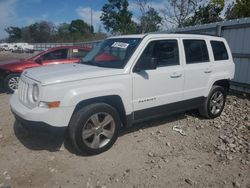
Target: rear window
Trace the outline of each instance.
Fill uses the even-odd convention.
[[[87,50],[79,49],[72,49],[72,58],[81,58],[85,57],[88,52]]]
[[[185,51],[186,61],[187,64],[198,63],[208,62],[209,61],[209,57],[206,42],[203,40],[195,40],[185,39],[184,41],[183,39],[184,47]]]
[[[224,42],[216,41],[212,41],[210,42],[211,44],[214,56],[214,59],[215,61],[226,60],[228,59],[228,55]]]

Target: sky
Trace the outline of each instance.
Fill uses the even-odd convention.
[[[38,21],[48,21],[52,22],[56,24],[65,23],[69,23],[75,19],[82,19],[86,22],[90,24],[91,16],[90,12],[92,7],[94,27],[96,31],[100,27],[102,27],[100,20],[102,6],[109,0],[0,0],[0,39],[7,37],[7,33],[3,30],[10,26],[17,26],[19,27],[26,26]],[[139,9],[137,5],[134,0],[129,0],[129,9],[133,14],[133,20],[137,22],[139,18]],[[167,5],[166,4],[167,0],[151,0],[151,6],[158,10]],[[225,0],[228,1],[233,1],[231,0]]]
[[[95,31],[102,25],[100,21],[101,11],[102,7],[108,0],[0,0],[0,39],[8,36],[4,29],[9,26],[17,26],[19,27],[26,26],[35,22],[44,20],[46,21],[50,21],[56,24],[65,23],[69,23],[75,19],[82,19],[86,22],[90,24],[91,17],[90,11],[92,7],[93,15],[93,20]],[[139,14],[138,10],[135,6],[134,0],[128,2],[130,3],[129,9],[133,12],[134,16],[133,19],[135,20],[139,19],[135,16]],[[153,0],[152,2],[159,4],[164,0]]]

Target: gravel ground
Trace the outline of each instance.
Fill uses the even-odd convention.
[[[26,188],[33,187],[107,187],[175,187],[250,187],[250,100],[243,96],[229,95],[226,107],[221,117],[211,120],[201,118],[194,112],[190,112],[143,123],[137,125],[132,128],[122,130],[119,138],[114,146],[108,151],[96,156],[77,156],[68,141],[63,142],[63,137],[46,134],[30,133],[23,129],[14,119],[9,108],[9,95],[1,93],[0,98],[0,168],[0,186],[6,186]],[[173,130],[174,126],[180,128],[184,131],[185,136]]]
[[[9,100],[11,96],[6,94],[0,88],[0,187],[25,188],[33,187],[68,188],[72,187],[103,188],[132,187],[130,188],[155,187],[226,187],[243,187],[250,188],[250,96],[232,94],[228,96],[227,104],[221,117],[211,120],[204,119],[198,116],[195,111],[137,124],[132,128],[122,130],[116,144],[108,151],[96,156],[79,156],[75,153],[68,141],[64,141],[63,136],[28,132],[15,121],[9,109]],[[183,130],[183,135],[173,130],[173,126]],[[1,54],[0,60],[3,60]]]

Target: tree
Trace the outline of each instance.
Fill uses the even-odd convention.
[[[150,8],[145,14],[145,15],[141,17],[140,22],[140,27],[141,33],[151,32],[158,31],[161,24],[162,19],[159,15],[157,11],[153,8]]]
[[[104,4],[103,8],[102,6],[102,11],[101,20],[103,23],[106,30],[114,34],[126,34],[135,33],[136,31],[136,23],[132,21],[132,14],[129,10],[128,12],[128,5],[129,5],[127,0],[108,0],[108,3]]]
[[[216,0],[218,1],[212,1],[206,5],[200,6],[199,5],[199,9],[196,11],[195,11],[194,15],[190,17],[185,20],[183,26],[190,26],[200,24],[204,24],[216,22],[224,20],[220,17],[220,15],[224,7],[224,0],[219,0],[221,1]]]
[[[136,4],[137,4],[140,10],[141,14],[141,16],[145,16],[149,9],[152,8],[149,4],[151,1],[152,0],[136,0]]]
[[[22,36],[22,30],[18,27],[11,27],[13,26],[6,28],[5,30],[9,35],[8,41],[11,42],[13,42],[20,41]]]
[[[185,21],[188,17],[189,16],[195,12],[195,8],[197,7],[197,0],[169,0],[169,4],[160,10],[163,16],[163,20],[164,20],[166,26],[169,27],[169,25],[176,27],[182,27]]]
[[[106,38],[106,34],[105,34],[101,32],[97,33],[93,33],[93,28],[82,20],[73,20],[70,24],[68,23],[63,23],[57,26],[56,26],[52,23],[44,21],[40,22],[37,22],[27,26],[21,28],[15,27],[10,27],[5,29],[5,30],[9,35],[8,40],[6,41],[15,42],[27,42],[34,43],[39,42],[37,43],[56,42],[77,42],[89,40],[99,40],[105,38]]]
[[[80,39],[84,40],[84,38],[89,38],[92,33],[91,28],[91,26],[82,20],[80,19],[76,19],[78,20],[73,20],[70,25],[69,28],[70,34],[72,38],[73,41],[76,41]]]
[[[236,0],[236,3],[231,5],[227,10],[226,13],[226,19],[234,19],[239,18],[250,17],[250,1],[248,0]]]
[[[91,26],[87,24],[87,23],[80,19],[76,19],[78,20],[73,20],[70,25],[69,28],[70,33],[74,34],[77,33],[81,35],[87,34],[91,33]]]
[[[69,30],[70,24],[67,23],[64,23],[60,24],[57,28],[57,33],[55,41],[62,42],[66,42],[71,41],[71,35]]]
[[[51,41],[51,37],[55,32],[55,28],[54,24],[49,22],[43,21],[42,22],[38,22],[33,24],[29,26],[28,25],[28,30],[25,31],[28,32],[29,32],[29,37],[30,37],[27,42],[36,42],[40,43],[47,42]]]

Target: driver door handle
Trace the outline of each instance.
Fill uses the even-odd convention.
[[[180,73],[174,73],[169,77],[174,78],[178,78],[182,76],[182,74]]]

